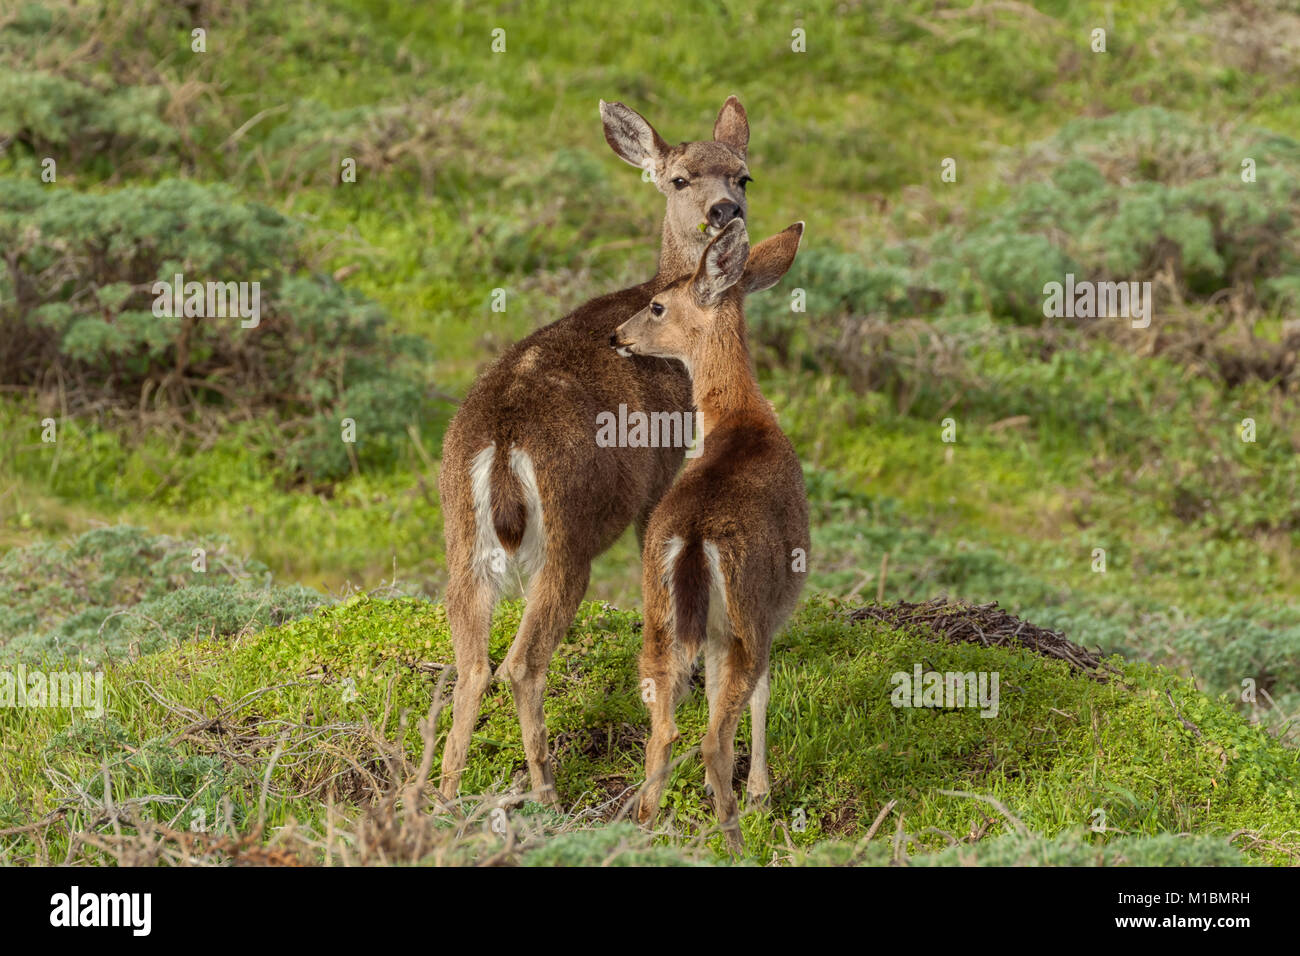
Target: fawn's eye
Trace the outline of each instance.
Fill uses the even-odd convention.
[[[739,178],[738,183],[741,190],[744,191],[749,183],[753,182],[752,176],[744,175]]]
[[[688,185],[688,181],[682,177],[675,177],[670,182],[676,189],[680,190],[684,188]]]
[[[651,303],[650,310],[653,316],[659,317],[662,316],[665,310],[664,306],[657,302]]]

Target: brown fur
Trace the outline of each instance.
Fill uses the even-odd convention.
[[[503,549],[513,555],[519,548],[526,530],[527,514],[522,487],[518,478],[508,465],[508,456],[495,456],[491,472],[491,499],[493,528]]]
[[[541,799],[556,803],[542,704],[546,670],[586,590],[592,561],[634,523],[640,539],[653,507],[668,488],[682,461],[682,448],[603,448],[595,444],[597,414],[616,411],[620,403],[645,412],[689,412],[690,384],[679,361],[657,358],[623,359],[607,346],[611,332],[671,281],[690,274],[709,238],[697,228],[719,204],[733,204],[743,218],[748,128],[743,108],[733,96],[724,105],[714,129],[718,140],[668,146],[642,117],[620,104],[601,104],[606,139],[622,159],[653,171],[666,203],[658,271],[647,283],[599,297],[515,344],[480,375],[446,432],[439,486],[445,522],[449,582],[445,600],[456,654],[457,678],[453,701],[453,726],[444,749],[440,789],[448,799],[456,793],[482,696],[492,675],[488,655],[489,629],[501,582],[485,571],[476,547],[481,541],[471,479],[471,462],[489,446],[495,446],[490,474],[492,530],[504,553],[518,554],[531,526],[522,485],[509,464],[512,451],[531,458],[541,504],[545,559],[540,569],[530,568],[526,610],[502,671],[511,678],[532,784]],[[678,189],[670,180],[688,176],[688,186]]]
[[[741,845],[732,779],[734,739],[742,709],[751,704],[755,740],[748,785],[750,798],[764,799],[768,791],[765,732],[770,644],[794,607],[807,575],[793,569],[795,549],[809,550],[808,508],[800,463],[752,375],[743,311],[743,294],[773,284],[792,262],[803,229],[800,223],[749,252],[742,224],[733,224],[712,242],[693,278],[675,283],[617,331],[611,341],[638,354],[682,358],[691,370],[694,400],[703,417],[703,449],[656,508],[648,526],[643,554],[644,640],[640,674],[656,691],[650,704],[652,727],[638,818],[648,824],[656,814],[677,731],[673,715],[702,642],[705,646],[710,725],[700,748],[718,816],[734,849]],[[725,592],[726,607],[713,609],[712,576],[705,559],[706,545],[714,547]],[[673,542],[679,542],[675,568],[668,574]],[[700,619],[720,621],[702,630]]]
[[[702,538],[696,536],[683,538],[685,543],[677,559],[672,576],[672,592],[675,597],[674,611],[675,638],[679,646],[693,659],[706,640],[709,608],[709,571]]]

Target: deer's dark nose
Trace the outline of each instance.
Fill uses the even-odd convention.
[[[728,201],[722,201],[713,205],[708,212],[708,221],[714,228],[721,228],[740,215],[740,207],[736,203]]]

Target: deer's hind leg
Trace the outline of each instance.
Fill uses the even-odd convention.
[[[590,574],[590,561],[560,561],[548,558],[529,583],[525,610],[518,631],[500,671],[509,677],[518,713],[532,787],[542,801],[556,807],[559,803],[549,753],[544,711],[544,697],[547,672],[555,650],[564,638],[585,593]]]
[[[468,563],[449,562],[452,566],[445,602],[454,648],[457,675],[453,697],[453,723],[444,747],[439,790],[446,799],[455,798],[466,762],[469,745],[478,716],[483,695],[491,679],[491,667],[488,653],[492,615],[499,588],[494,580],[480,573]]]
[[[709,629],[705,652],[706,695],[710,711],[714,711],[723,679],[728,668],[727,659],[734,642],[724,586],[717,580],[711,595],[709,610]],[[770,787],[766,756],[766,729],[767,709],[770,697],[769,666],[764,666],[758,676],[749,700],[751,719],[752,754],[746,789],[749,801],[760,804],[766,802]],[[708,791],[711,796],[714,788],[709,783]]]
[[[770,778],[768,773],[766,730],[768,704],[770,699],[770,661],[756,681],[750,700],[752,752],[746,788],[747,798],[753,804],[763,804],[767,802],[770,789]]]
[[[675,722],[676,705],[689,687],[691,661],[667,636],[666,629],[653,627],[647,620],[645,639],[640,665],[642,695],[650,712],[651,730],[646,746],[645,782],[638,802],[638,821],[643,825],[649,824],[657,814],[670,766],[673,743],[681,737]]]
[[[734,621],[728,645],[715,653],[718,674],[709,703],[709,726],[701,744],[701,753],[705,764],[707,785],[712,794],[719,823],[733,852],[739,852],[743,846],[739,825],[737,800],[732,784],[735,738],[741,714],[768,671],[768,649],[765,643],[736,628]]]
[[[642,825],[648,825],[657,814],[669,770],[673,744],[681,736],[674,721],[676,705],[688,693],[691,668],[698,649],[680,647],[673,634],[668,591],[654,565],[647,565],[643,571],[644,614],[643,645],[639,666],[642,698],[650,712],[651,730],[646,747],[646,766],[645,781],[639,798],[637,816]]]

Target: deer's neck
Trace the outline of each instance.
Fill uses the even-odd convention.
[[[776,423],[770,404],[762,395],[754,375],[747,340],[743,313],[737,304],[725,317],[720,317],[703,349],[689,363],[694,403],[701,416],[701,427],[705,440],[724,418],[735,415]]]
[[[657,278],[664,285],[693,274],[698,264],[706,243],[683,242],[671,228],[666,215],[662,224],[662,235],[658,263],[658,273]]]

